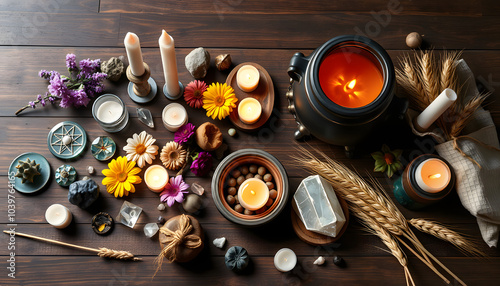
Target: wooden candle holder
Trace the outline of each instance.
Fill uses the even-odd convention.
[[[145,70],[144,74],[140,76],[133,75],[131,69],[130,65],[127,67],[126,74],[129,81],[133,83],[133,90],[136,95],[140,97],[145,97],[149,94],[151,90],[151,86],[148,81],[150,77],[150,69],[147,63],[143,62]]]

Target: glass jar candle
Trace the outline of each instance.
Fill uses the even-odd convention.
[[[187,123],[188,119],[187,111],[181,104],[175,103],[171,103],[166,106],[163,110],[162,115],[162,120],[165,128],[171,132],[175,132],[182,126]]]
[[[400,204],[409,209],[416,210],[432,204],[442,199],[449,194],[455,183],[455,175],[452,168],[447,161],[436,155],[430,154],[426,154],[418,157],[411,162],[405,169],[401,177],[394,182],[393,191],[396,199]]]
[[[129,118],[129,114],[127,109],[123,101],[117,96],[113,94],[105,94],[97,98],[94,103],[92,109],[92,113],[94,118],[99,124],[104,131],[111,133],[115,133],[120,131],[124,129],[128,123]]]

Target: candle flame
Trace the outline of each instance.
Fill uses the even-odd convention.
[[[348,83],[347,86],[348,89],[353,89],[355,87],[356,83],[356,79],[354,79]]]
[[[427,178],[432,179],[437,179],[441,177],[442,175],[438,173],[437,174],[429,175],[429,177]]]
[[[250,193],[253,195],[255,195],[255,191],[251,190]]]

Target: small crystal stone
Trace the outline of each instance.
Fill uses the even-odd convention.
[[[202,196],[204,192],[204,188],[202,186],[195,182],[196,183],[192,183],[191,188],[192,192],[196,194]]]
[[[223,248],[226,241],[226,238],[224,237],[220,237],[222,238],[217,238],[213,240],[213,244],[218,248]]]
[[[152,237],[158,232],[159,228],[157,223],[149,223],[144,226],[144,232],[147,237],[150,238]]]
[[[165,206],[163,203],[160,203],[157,207],[158,210],[161,211],[165,210],[166,207]]]
[[[236,133],[236,130],[234,128],[230,128],[228,131],[228,134],[232,137],[234,137]]]
[[[166,221],[164,217],[160,216],[159,216],[157,220],[158,220],[158,223],[163,225],[163,223],[164,225]]]
[[[137,108],[137,114],[140,121],[147,126],[151,128],[154,128],[154,124],[151,112],[148,109],[144,108]]]
[[[90,175],[93,175],[95,172],[95,168],[92,166],[87,166],[87,170]]]
[[[72,141],[72,140],[71,136],[66,135],[66,137],[65,135],[62,139],[62,143],[65,145],[69,145]]]
[[[320,256],[312,263],[315,265],[323,265],[325,262],[326,261],[324,257]]]
[[[133,228],[135,225],[142,211],[142,208],[138,206],[127,201],[124,201],[119,213],[118,217],[117,215],[117,220],[123,224],[131,228]]]

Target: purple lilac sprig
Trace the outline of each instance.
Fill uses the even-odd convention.
[[[86,106],[94,96],[104,91],[103,80],[107,78],[107,74],[100,72],[100,68],[101,62],[99,58],[94,60],[88,59],[81,60],[78,67],[76,63],[76,56],[73,54],[66,54],[66,63],[69,73],[69,77],[62,75],[56,71],[41,70],[38,75],[44,79],[49,81],[48,90],[44,96],[38,95],[36,101],[31,101],[25,106],[18,110],[15,114],[17,115],[28,108],[35,108],[38,104],[45,106],[48,101],[52,104],[59,100],[59,106],[65,108],[73,106],[75,107]]]

